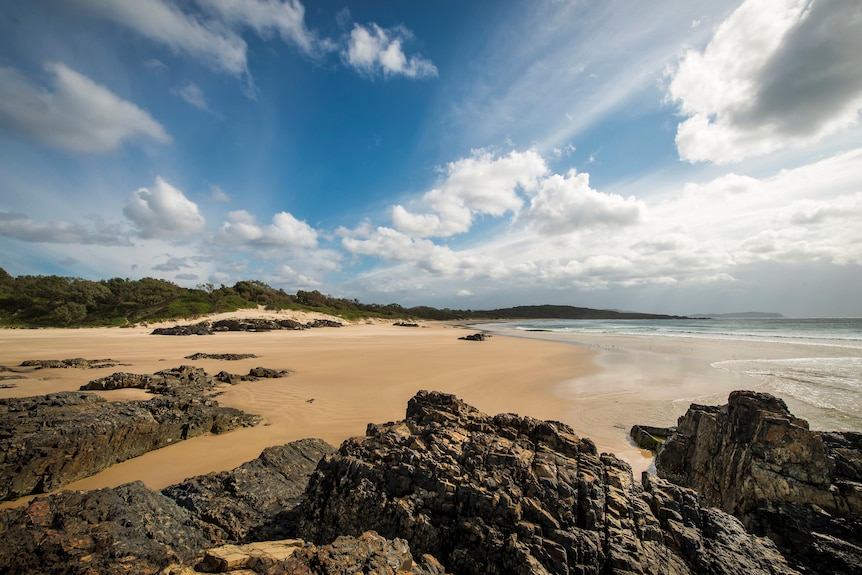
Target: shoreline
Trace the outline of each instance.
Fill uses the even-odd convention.
[[[110,487],[138,479],[155,490],[193,476],[230,469],[257,457],[265,447],[316,436],[337,447],[348,437],[363,435],[367,424],[403,419],[406,402],[421,389],[451,393],[487,414],[510,413],[566,423],[580,436],[590,438],[601,452],[611,452],[631,465],[636,477],[650,466],[653,454],[636,447],[627,434],[633,424],[672,426],[691,403],[724,404],[730,392],[739,389],[764,390],[763,379],[714,367],[721,361],[769,358],[793,358],[813,352],[807,345],[662,336],[521,331],[484,323],[420,322],[420,327],[400,327],[384,322],[356,323],[344,327],[256,333],[229,332],[206,336],[150,336],[151,330],[167,324],[122,328],[0,330],[0,365],[14,366],[26,359],[109,358],[128,365],[93,370],[49,369],[29,373],[26,380],[10,380],[17,388],[0,389],[0,397],[17,397],[77,389],[89,381],[119,371],[151,373],[185,364],[201,367],[212,375],[222,370],[240,374],[258,366],[292,371],[288,378],[221,386],[218,403],[263,416],[264,424],[223,434],[197,437],[141,456],[64,487],[71,490]],[[237,361],[189,360],[184,356],[194,353],[254,353],[259,357]],[[153,396],[139,389],[96,392],[109,400],[149,399]],[[785,398],[791,411],[820,428],[804,405]],[[247,310],[229,317],[287,317],[282,313]],[[853,350],[819,346],[818,353],[841,358],[852,354]],[[459,336],[480,331],[493,336],[484,342],[460,341]],[[0,503],[3,508],[24,501]]]

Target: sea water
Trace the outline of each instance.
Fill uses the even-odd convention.
[[[776,359],[768,358],[718,361],[712,364],[713,368],[754,377],[752,388],[770,393],[802,407],[800,415],[809,419],[813,428],[824,429],[862,431],[862,318],[797,319],[789,318],[650,320],[531,320],[496,323],[492,328],[514,329],[526,332],[537,331],[570,335],[564,338],[569,341],[579,333],[665,337],[786,344],[797,352],[798,357]]]

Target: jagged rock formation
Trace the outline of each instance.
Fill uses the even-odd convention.
[[[304,324],[293,319],[265,319],[261,318],[235,319],[230,318],[213,322],[206,321],[190,325],[180,325],[171,327],[154,329],[151,335],[176,335],[180,336],[193,335],[210,335],[217,332],[239,331],[252,332],[264,332],[282,330],[298,330],[327,327],[343,327],[342,323],[337,321],[324,319],[316,319]]]
[[[137,482],[115,488],[83,492],[63,492],[33,501],[29,505],[0,512],[0,572],[12,575],[29,573],[86,574],[156,573],[170,565],[193,566],[203,559],[207,549],[258,537],[268,539],[285,536],[291,515],[320,457],[335,450],[320,439],[306,439],[265,450],[260,457],[229,472],[214,473],[189,479],[156,493]],[[182,566],[171,572],[183,573]],[[261,568],[272,564],[257,562]]]
[[[26,367],[34,367],[35,369],[54,368],[60,368],[93,369],[114,367],[122,365],[110,359],[100,359],[90,360],[82,358],[72,358],[60,360],[25,360],[19,366]]]
[[[676,427],[660,427],[635,424],[630,430],[629,435],[640,448],[656,452],[666,440],[671,435],[676,431]]]
[[[652,477],[642,487],[633,480],[630,467],[610,454],[599,455],[591,441],[578,438],[566,425],[507,414],[489,417],[448,394],[420,392],[409,403],[405,421],[369,426],[365,437],[347,440],[335,455],[324,458],[311,478],[301,512],[299,536],[322,545],[341,535],[358,536],[371,528],[387,538],[403,537],[414,555],[436,557],[449,571],[459,573],[657,573],[668,574],[793,573],[771,541],[747,535],[739,521],[720,511],[699,506],[695,493]]]
[[[92,394],[77,392],[63,392],[41,396],[0,400],[0,500],[13,499],[33,493],[44,493],[98,472],[112,465],[175,442],[206,433],[223,433],[242,426],[256,425],[261,419],[232,408],[220,407],[215,400],[190,396],[154,398],[150,400],[112,403]]]
[[[210,528],[166,497],[148,489],[140,481],[115,488],[84,492],[67,492],[33,501],[26,507],[8,509],[0,513],[0,571],[9,575],[26,575],[37,573],[48,575],[77,575],[131,573],[153,575],[170,564],[194,561],[217,537]]]
[[[230,361],[234,361],[252,358],[257,358],[258,356],[252,353],[236,354],[231,353],[221,354],[213,354],[201,352],[198,352],[185,357],[185,359],[197,360],[202,359],[214,359]]]
[[[336,450],[321,439],[305,439],[281,446],[268,448],[256,459],[228,472],[215,473],[188,479],[179,484],[166,488],[161,492],[206,522],[216,525],[224,532],[227,539],[236,542],[246,542],[287,538],[295,532],[293,510],[300,501],[309,477],[322,457]]]
[[[679,420],[676,433],[669,438],[657,455],[656,466],[660,476],[698,491],[702,504],[715,506],[740,518],[749,531],[772,538],[791,560],[797,561],[813,574],[862,574],[862,433],[812,432],[805,420],[794,417],[783,401],[767,394],[739,390],[730,394],[728,403],[722,407],[694,405]]]
[[[93,380],[80,387],[81,390],[110,390],[126,388],[136,388],[148,390],[153,393],[172,396],[199,395],[213,390],[221,383],[235,384],[244,381],[256,381],[262,378],[280,378],[288,376],[292,372],[262,367],[252,368],[247,375],[238,375],[223,371],[213,376],[208,375],[203,369],[191,366],[182,366],[148,374],[138,374],[118,372],[105,377]]]

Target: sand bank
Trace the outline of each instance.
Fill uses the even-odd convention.
[[[184,364],[202,367],[211,374],[223,370],[241,374],[256,366],[291,370],[291,377],[223,386],[218,402],[264,416],[264,425],[216,436],[194,438],[123,463],[94,476],[67,486],[71,489],[89,489],[116,485],[140,478],[151,488],[160,488],[197,474],[229,469],[258,456],[265,447],[307,437],[319,437],[337,446],[347,437],[364,434],[367,423],[402,419],[408,399],[420,388],[453,393],[486,413],[514,412],[539,418],[562,420],[567,411],[558,390],[570,380],[596,371],[592,351],[564,344],[499,337],[482,342],[461,341],[457,338],[472,332],[442,324],[427,324],[418,328],[360,324],[346,327],[260,333],[220,333],[210,336],[151,336],[149,328],[54,330],[0,330],[0,365],[15,366],[28,359],[107,358],[128,365],[101,369],[44,369],[25,374],[27,379],[9,381],[15,388],[0,389],[0,397],[36,395],[74,389],[91,380],[118,371],[149,373]],[[196,352],[217,353],[255,353],[258,358],[235,361],[183,359]],[[100,392],[109,400],[148,397],[137,390]]]

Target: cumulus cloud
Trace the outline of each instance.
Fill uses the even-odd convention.
[[[342,239],[342,245],[350,253],[358,255],[367,255],[393,262],[404,262],[414,264],[427,271],[437,273],[450,274],[459,268],[458,258],[452,250],[444,246],[440,246],[427,239],[418,239],[412,238],[397,230],[383,226],[374,228],[365,226],[352,232]]]
[[[678,104],[685,119],[678,127],[676,141],[680,157],[685,160],[727,163],[793,146],[814,142],[856,123],[862,103],[862,61],[857,57],[862,51],[862,14],[856,0],[774,0],[747,0],[716,29],[716,33],[703,51],[689,50],[671,75],[667,98]]]
[[[177,5],[160,0],[137,0],[133,2],[120,2],[113,0],[72,0],[78,5],[100,16],[114,21],[133,30],[138,33],[175,51],[205,62],[213,68],[238,76],[247,75],[247,45],[240,36],[219,22],[211,20],[204,20],[181,10]]]
[[[589,186],[589,174],[573,170],[564,175],[554,174],[544,179],[534,197],[526,214],[526,220],[541,233],[555,235],[568,233],[579,229],[593,227],[620,227],[638,223],[645,208],[644,204],[633,197],[624,198],[615,194],[607,194],[599,192]]]
[[[90,228],[80,224],[61,220],[57,221],[41,222],[36,221],[26,215],[12,212],[0,212],[0,235],[23,241],[41,243],[80,244],[87,244],[107,246],[128,246],[132,243],[118,229],[106,226],[97,220],[94,226]]]
[[[80,153],[102,153],[115,151],[128,141],[143,137],[167,144],[171,139],[164,128],[146,112],[83,75],[58,62],[47,63],[45,68],[51,74],[53,92],[33,84],[14,68],[0,67],[0,128],[54,147]]]
[[[155,184],[152,188],[142,187],[133,193],[123,211],[124,215],[135,224],[140,236],[144,238],[161,238],[170,239],[195,235],[201,233],[205,227],[205,219],[200,213],[196,204],[188,199],[183,193],[160,177],[156,177]]]
[[[516,213],[524,204],[518,190],[533,191],[538,185],[539,180],[548,170],[547,164],[537,152],[530,150],[523,152],[512,151],[508,156],[498,157],[486,150],[478,150],[470,157],[448,164],[444,171],[445,177],[439,186],[424,194],[417,207],[428,210],[424,213],[415,213],[400,205],[394,206],[391,211],[393,225],[400,231],[416,237],[444,237],[465,232],[470,229],[475,215],[501,216],[509,212]]]
[[[317,246],[318,240],[317,231],[305,222],[299,220],[289,213],[281,211],[273,216],[271,224],[260,225],[252,214],[244,210],[237,210],[229,213],[216,238],[221,245],[230,246],[252,246],[276,248],[313,248]]]
[[[401,75],[410,78],[437,77],[438,71],[434,64],[420,55],[412,55],[408,58],[403,50],[403,44],[412,38],[412,33],[404,27],[389,29],[383,28],[372,22],[368,27],[356,23],[350,33],[347,47],[343,54],[346,63],[361,72],[370,75],[381,74],[385,77]]]

